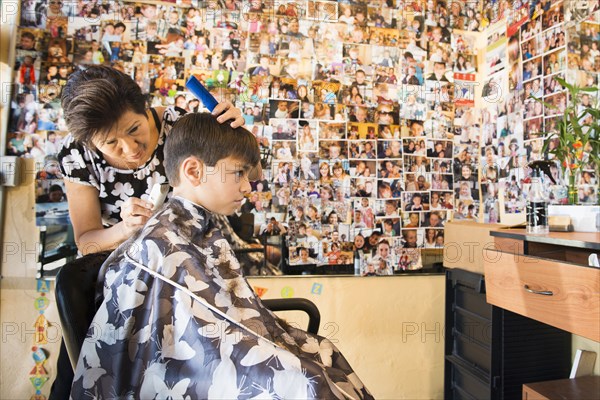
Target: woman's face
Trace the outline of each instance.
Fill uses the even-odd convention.
[[[298,93],[299,97],[303,98],[304,97],[307,95],[307,88],[304,86],[299,86],[298,89]]]
[[[150,149],[149,146],[151,140],[148,120],[146,114],[140,115],[128,110],[121,117],[117,122],[112,130],[104,137],[100,135],[96,135],[91,141],[102,154],[110,161],[117,164],[122,164],[118,167],[128,169],[146,162],[154,149]]]
[[[320,172],[321,176],[328,176],[329,174],[329,168],[326,164],[322,164],[320,168]]]

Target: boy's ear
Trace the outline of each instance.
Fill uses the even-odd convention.
[[[204,169],[204,165],[198,158],[191,156],[188,157],[182,162],[180,170],[181,178],[187,180],[194,186],[198,186],[202,182],[203,178]]]

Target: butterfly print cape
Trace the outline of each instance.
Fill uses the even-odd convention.
[[[99,294],[101,302],[82,348],[71,393],[73,399],[104,399],[121,398],[144,399],[166,398],[205,399],[249,399],[262,398],[317,399],[372,398],[345,358],[329,340],[285,324],[263,305],[241,273],[241,268],[229,244],[211,222],[211,214],[197,204],[175,196],[153,216],[139,233],[120,246],[104,263],[99,276]]]

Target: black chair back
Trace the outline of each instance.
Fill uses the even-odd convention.
[[[97,309],[95,302],[97,277],[102,265],[110,253],[104,252],[84,256],[67,263],[61,268],[56,277],[55,286],[55,294],[59,316],[61,321],[63,338],[73,368],[74,370],[78,360],[80,351]]]
[[[278,299],[268,299],[262,300],[262,303],[269,309],[274,312],[281,311],[303,311],[308,315],[309,319],[307,332],[314,334],[318,333],[320,322],[320,313],[316,305],[310,300],[303,298],[282,298]]]

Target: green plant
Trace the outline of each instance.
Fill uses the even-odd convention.
[[[568,101],[563,111],[556,106],[535,98],[535,100],[542,103],[547,108],[560,111],[557,121],[555,131],[545,132],[546,136],[543,144],[542,151],[546,156],[550,154],[559,161],[563,172],[563,177],[568,177],[569,204],[577,204],[577,194],[576,177],[585,165],[592,164],[597,171],[600,160],[600,110],[597,103],[597,99],[586,104],[582,102],[582,97],[587,95],[588,99],[596,97],[589,94],[599,91],[597,87],[583,88],[576,85],[569,84],[566,80],[559,77],[553,78],[567,91]]]

